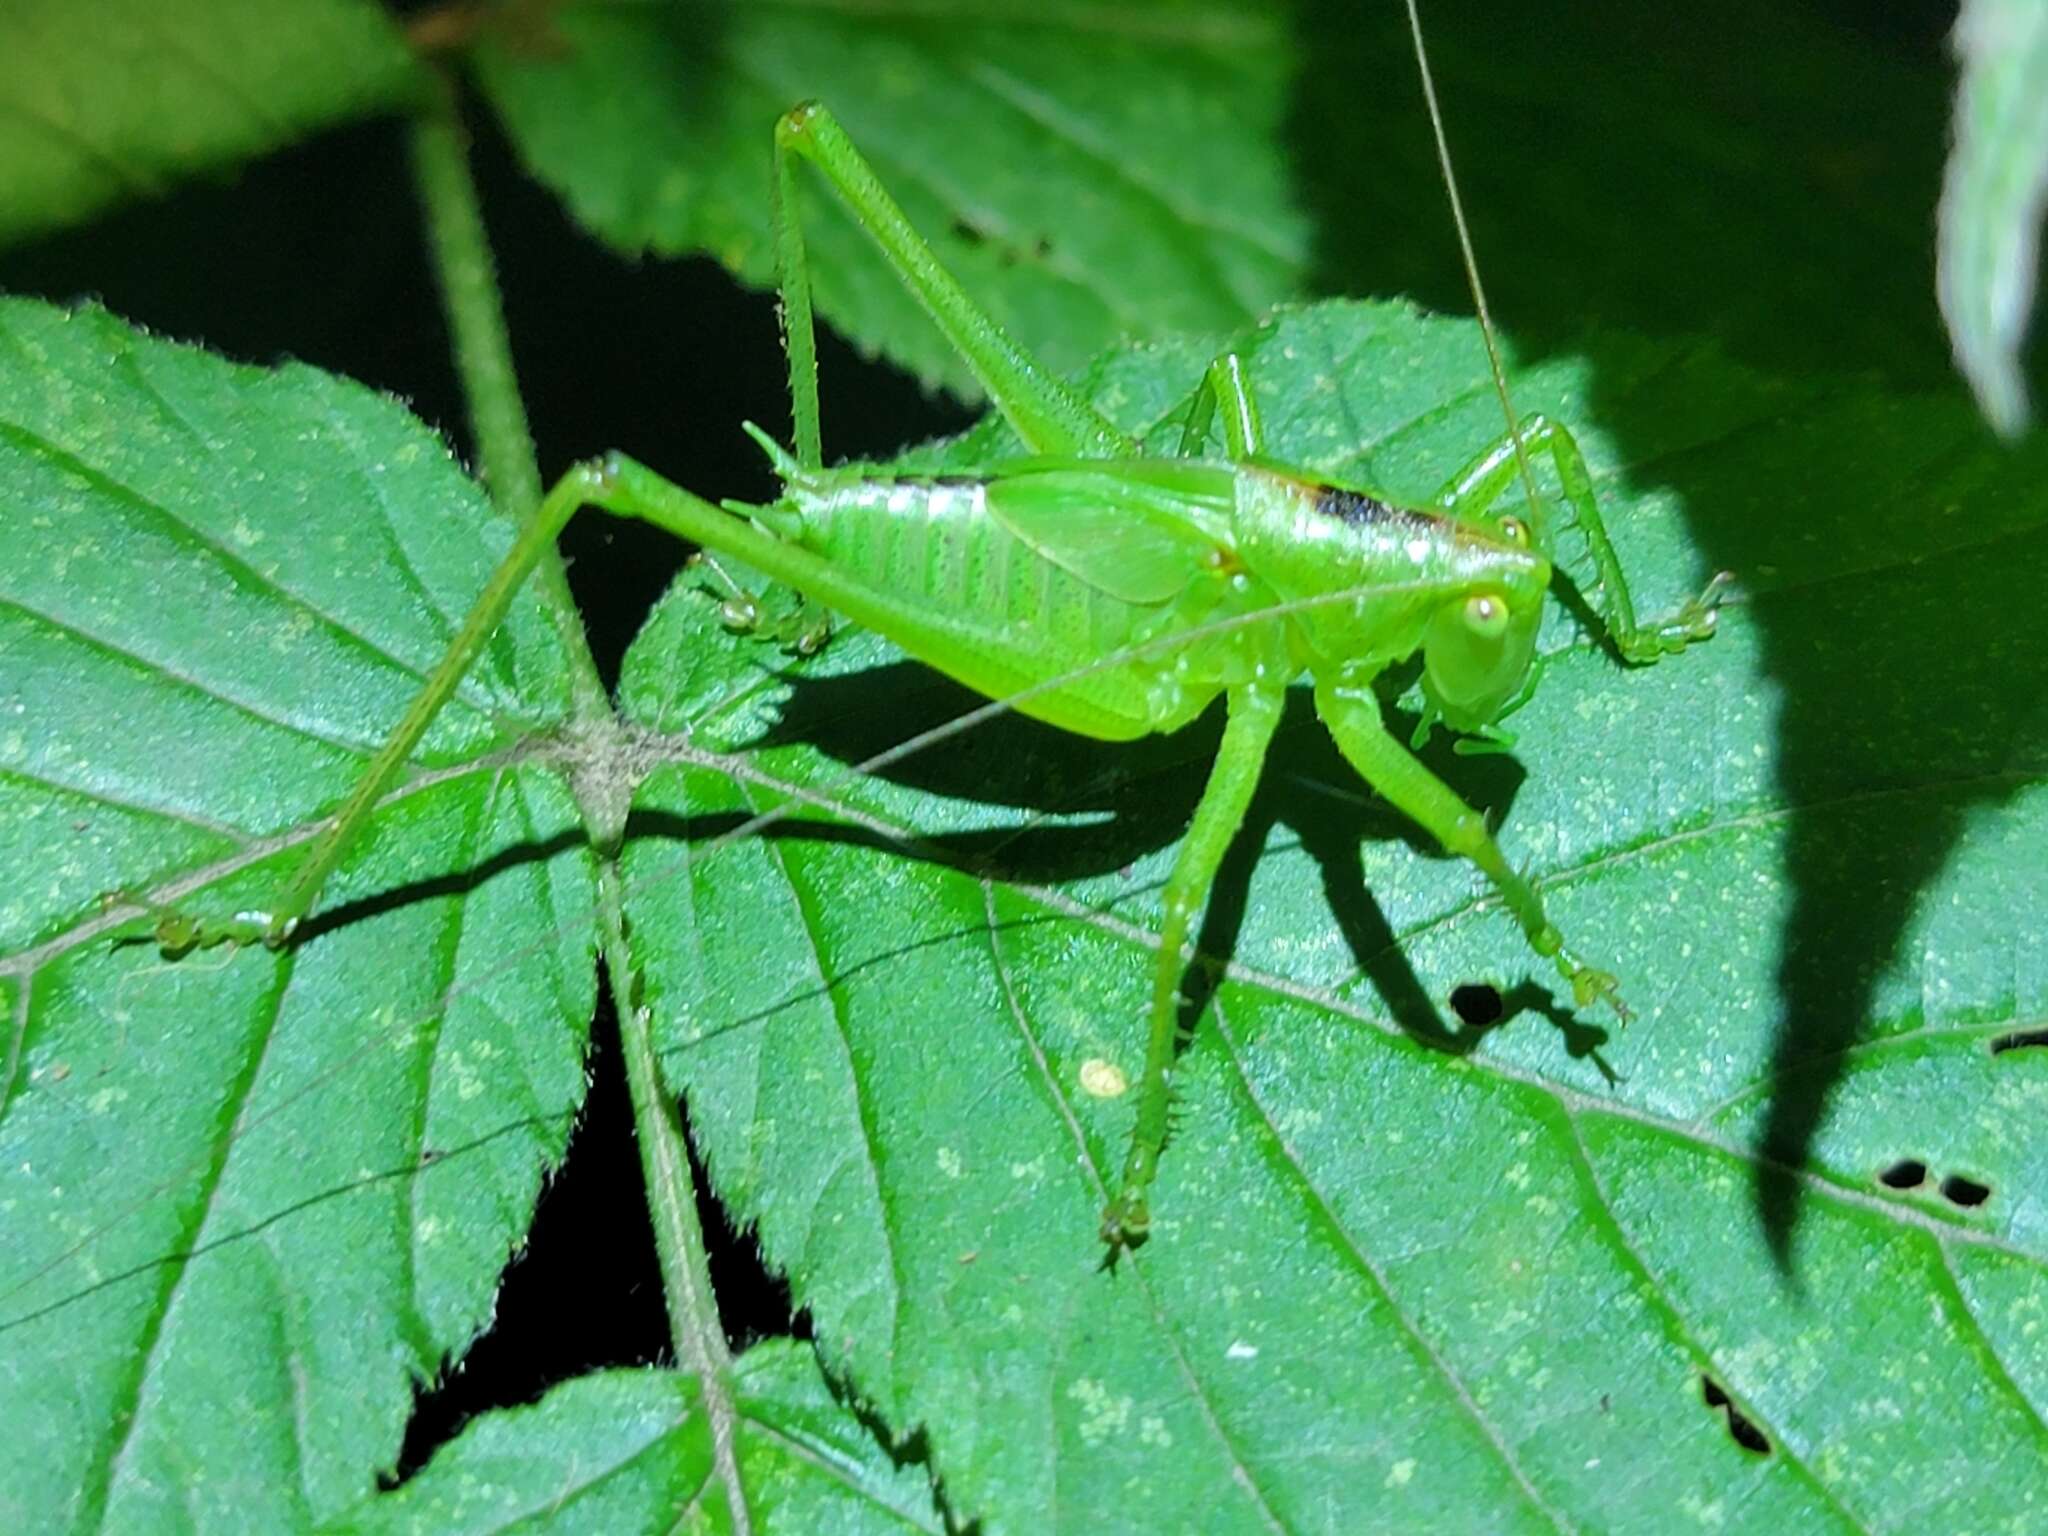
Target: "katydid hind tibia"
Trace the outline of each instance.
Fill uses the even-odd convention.
[[[753,429],[773,457],[784,491],[773,504],[713,506],[619,454],[576,467],[554,487],[490,580],[443,659],[335,818],[265,907],[224,918],[172,910],[157,917],[157,939],[170,951],[225,942],[287,944],[378,802],[571,514],[585,505],[652,523],[713,554],[733,557],[982,693],[1069,732],[1110,741],[1179,730],[1225,698],[1222,744],[1167,883],[1128,1158],[1101,1227],[1112,1248],[1143,1239],[1170,1117],[1185,949],[1224,854],[1241,826],[1291,683],[1305,674],[1337,748],[1372,789],[1485,874],[1534,948],[1569,982],[1576,1004],[1620,1003],[1615,979],[1570,947],[1475,812],[1389,732],[1373,684],[1419,651],[1426,721],[1485,734],[1527,695],[1554,545],[1536,496],[1514,511],[1499,510],[1529,455],[1547,454],[1598,573],[1593,602],[1620,657],[1649,662],[1713,633],[1713,587],[1664,622],[1638,624],[1579,450],[1563,426],[1532,417],[1450,477],[1430,506],[1409,506],[1264,457],[1247,352],[1219,356],[1196,393],[1178,457],[1151,457],[1019,347],[946,273],[827,110],[811,103],[788,112],[776,127],[776,241],[791,382],[794,453]],[[1027,454],[943,477],[890,476],[823,464],[808,266],[795,196],[799,160],[821,172],[971,369],[1023,443]],[[1223,455],[1203,451],[1219,419]]]

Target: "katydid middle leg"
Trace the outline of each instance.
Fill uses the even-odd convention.
[[[1164,892],[1164,911],[1154,972],[1146,1055],[1137,1091],[1133,1139],[1119,1185],[1103,1216],[1102,1237],[1113,1249],[1144,1238],[1150,1222],[1148,1195],[1168,1133],[1171,1107],[1171,1076],[1178,1045],[1184,952],[1195,916],[1204,907],[1218,868],[1244,820],[1284,707],[1285,689],[1267,684],[1246,684],[1229,691],[1227,723],[1209,779],[1176,859]]]

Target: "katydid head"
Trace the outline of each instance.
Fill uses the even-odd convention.
[[[1520,692],[1533,660],[1541,610],[1540,595],[1512,596],[1503,591],[1483,590],[1446,602],[1430,617],[1423,643],[1422,690],[1435,716],[1455,731],[1476,731],[1495,722]]]
[[[1535,541],[1529,525],[1517,517],[1506,517],[1488,527],[1489,538],[1503,546],[1496,560],[1482,560],[1478,580],[1441,604],[1430,617],[1424,634],[1422,688],[1432,714],[1455,731],[1477,731],[1497,721],[1522,690],[1532,664],[1550,568],[1546,555],[1532,547]]]

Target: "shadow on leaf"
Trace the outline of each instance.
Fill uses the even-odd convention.
[[[1996,448],[1965,403],[1949,395],[1897,404],[1855,385],[1800,393],[1710,360],[1646,380],[1628,345],[1592,339],[1585,346],[1594,385],[1588,416],[1613,438],[1631,481],[1677,492],[1704,567],[1734,569],[1752,596],[1728,617],[1757,636],[1760,672],[1776,699],[1771,814],[1784,817],[1780,863],[1789,898],[1778,945],[1770,1107],[1756,1143],[1758,1218],[1779,1265],[1789,1271],[1801,1180],[1847,1050],[1859,1041],[1929,1021],[1905,1014],[1880,1015],[1879,980],[1905,963],[1900,944],[1969,822],[2048,772],[2048,745],[2025,730],[2025,703],[2048,696],[2048,657],[2037,618],[2013,595],[2040,591],[2048,570],[2040,539],[2048,442],[2012,454]],[[1677,446],[1673,429],[1700,413],[1741,424],[1694,446]]]

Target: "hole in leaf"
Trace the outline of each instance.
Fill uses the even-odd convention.
[[[1476,1027],[1486,1027],[1498,1022],[1504,1013],[1504,1004],[1500,992],[1493,985],[1481,983],[1468,983],[1455,987],[1450,996],[1450,1006],[1464,1024]]]
[[[1736,1406],[1725,1391],[1710,1377],[1702,1375],[1702,1397],[1708,1407],[1724,1412],[1731,1437],[1745,1450],[1761,1455],[1768,1455],[1771,1449],[1768,1439]]]
[[[2011,1033],[1994,1039],[1990,1048],[1992,1054],[1997,1055],[2010,1051],[2031,1048],[2048,1049],[2048,1027]]]
[[[1951,1175],[1941,1180],[1940,1194],[1955,1205],[1968,1208],[1980,1206],[1987,1201],[1992,1191],[1988,1186],[1961,1175]]]
[[[1928,1173],[1926,1165],[1917,1159],[1906,1159],[1893,1163],[1878,1175],[1879,1182],[1889,1188],[1902,1190],[1916,1188],[1926,1180]]]

